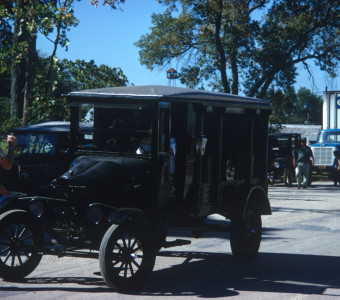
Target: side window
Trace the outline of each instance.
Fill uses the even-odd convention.
[[[237,111],[224,114],[223,119],[222,149],[222,180],[240,180],[249,177],[250,150],[250,118],[246,114],[244,110],[241,109]]]

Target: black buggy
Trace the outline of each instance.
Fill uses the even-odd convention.
[[[115,290],[124,291],[138,288],[153,270],[157,253],[160,248],[187,244],[185,240],[167,241],[167,231],[173,229],[191,230],[194,237],[200,237],[205,230],[222,230],[205,222],[208,215],[218,214],[230,220],[230,242],[233,255],[239,260],[246,261],[254,259],[258,252],[262,235],[261,215],[271,214],[266,185],[268,142],[268,117],[271,111],[268,101],[226,94],[165,86],[135,86],[106,88],[73,92],[67,95],[68,103],[71,109],[71,141],[70,150],[75,159],[66,173],[53,181],[47,194],[32,197],[24,194],[0,198],[0,276],[7,280],[17,280],[29,274],[36,268],[43,254],[82,256],[99,258],[100,269],[106,283]],[[80,124],[86,124],[87,132],[83,133]]]

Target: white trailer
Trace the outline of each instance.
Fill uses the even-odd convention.
[[[318,169],[326,171],[330,173],[333,171],[332,166],[334,162],[334,151],[340,151],[340,91],[325,91],[323,97],[323,128],[318,135],[317,142],[311,146],[312,151],[314,156],[314,170]]]
[[[340,128],[340,91],[325,91],[323,95],[323,129],[335,129]]]

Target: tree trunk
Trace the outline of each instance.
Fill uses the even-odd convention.
[[[224,92],[226,93],[230,93],[230,87],[228,81],[226,69],[227,68],[226,61],[226,57],[223,45],[222,44],[220,37],[221,24],[222,20],[223,2],[222,0],[219,0],[219,11],[217,14],[215,28],[215,41],[219,58],[219,69],[221,76],[222,83]]]
[[[232,79],[232,94],[238,95],[239,82],[239,78],[237,62],[237,50],[235,49],[232,54],[231,57],[231,61]]]
[[[30,35],[28,43],[29,47],[29,51],[27,59],[25,77],[24,103],[23,104],[23,126],[27,126],[27,108],[31,106],[32,102],[32,92],[34,81],[35,72],[36,52],[36,34],[30,34]]]
[[[34,63],[36,55],[36,32],[30,32],[25,24],[30,21],[28,15],[17,14],[14,21],[13,46],[12,66],[11,77],[11,120],[19,119],[23,119],[23,125],[26,125],[27,120],[26,111],[27,108],[30,104],[30,94],[33,85],[34,71]],[[17,0],[15,6],[22,11],[27,10],[27,4],[25,0]]]
[[[13,120],[22,118],[23,114],[23,107],[25,84],[25,80],[26,60],[23,56],[20,46],[24,39],[26,29],[22,27],[22,22],[20,17],[16,16],[14,22],[13,45],[12,67],[11,74],[11,119]],[[18,0],[15,5],[19,8],[24,8],[24,0]]]

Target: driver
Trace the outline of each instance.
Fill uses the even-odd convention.
[[[8,145],[8,152],[6,157],[2,149],[0,147],[0,166],[5,169],[9,171],[12,167],[14,158],[14,153],[16,142],[16,137],[12,136],[13,135],[8,135],[7,139]],[[9,192],[1,183],[2,182],[2,178],[0,178],[0,191],[0,195],[7,195],[10,193]]]

